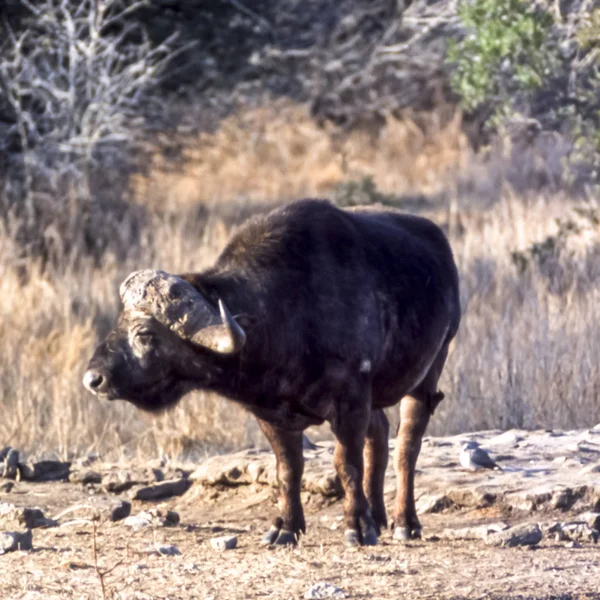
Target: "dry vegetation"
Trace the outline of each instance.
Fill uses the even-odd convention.
[[[442,384],[447,397],[432,422],[431,432],[438,434],[485,428],[589,426],[598,420],[600,337],[595,334],[598,313],[598,273],[593,260],[599,233],[592,218],[587,219],[585,233],[568,233],[568,239],[581,241],[545,249],[550,258],[542,263],[539,252],[528,252],[528,246],[558,232],[557,219],[567,220],[576,203],[563,195],[519,195],[500,183],[504,167],[497,157],[485,163],[471,152],[463,134],[459,115],[450,117],[441,110],[434,117],[393,119],[376,134],[367,131],[344,134],[317,127],[302,109],[283,105],[240,114],[225,121],[216,133],[185,141],[183,155],[170,163],[158,154],[147,175],[137,177],[132,186],[132,210],[144,210],[140,233],[125,256],[104,255],[100,263],[85,258],[56,268],[21,259],[6,234],[0,239],[0,441],[33,453],[71,455],[93,450],[108,454],[149,455],[211,452],[261,441],[253,420],[236,407],[220,399],[200,394],[192,395],[170,414],[149,418],[127,405],[102,403],[86,394],[79,381],[97,336],[102,336],[118,314],[117,285],[130,270],[152,266],[176,272],[204,268],[215,259],[237,222],[251,211],[306,195],[335,196],[340,184],[370,176],[385,200],[429,216],[448,230],[462,276],[463,324],[448,361]],[[521,264],[512,255],[517,249],[523,251]]]

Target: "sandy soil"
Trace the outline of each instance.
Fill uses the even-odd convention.
[[[600,599],[600,548],[593,544],[572,545],[544,540],[536,549],[487,547],[483,541],[454,541],[437,538],[436,534],[450,527],[461,527],[499,519],[496,508],[422,515],[426,540],[403,544],[394,542],[386,531],[377,547],[346,549],[342,542],[341,503],[313,496],[306,507],[308,531],[297,548],[259,548],[258,541],[275,510],[273,489],[256,486],[241,486],[237,488],[210,488],[196,486],[183,496],[159,505],[179,512],[182,521],[175,527],[150,527],[134,532],[122,522],[100,522],[94,525],[84,520],[92,513],[83,507],[62,518],[60,527],[34,530],[34,551],[14,552],[0,556],[0,597],[4,600],[49,600],[62,598],[174,599],[302,598],[312,585],[324,581],[341,588],[347,598],[521,598]],[[66,508],[88,504],[91,489],[64,483],[20,483],[1,499],[22,506],[40,506],[48,516],[55,516]],[[210,547],[210,538],[228,534],[238,536],[237,549],[219,552]],[[175,545],[180,554],[172,556],[159,554],[157,547]],[[151,504],[134,502],[132,515]]]

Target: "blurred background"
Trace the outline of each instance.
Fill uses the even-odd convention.
[[[5,0],[0,7],[0,446],[9,444],[31,454],[71,457],[95,450],[108,457],[203,456],[263,442],[253,419],[233,404],[208,394],[192,394],[170,413],[151,417],[124,403],[102,403],[84,391],[80,379],[95,344],[114,323],[119,310],[118,285],[131,270],[152,267],[174,272],[201,270],[213,262],[237,225],[250,215],[304,196],[329,198],[340,206],[379,203],[431,218],[447,231],[460,269],[464,318],[440,385],[446,396],[430,425],[432,435],[493,428],[574,428],[596,424],[600,413],[600,2],[588,0],[159,0]],[[327,427],[311,434],[328,436]]]

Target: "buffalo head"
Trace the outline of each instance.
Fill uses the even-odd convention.
[[[223,302],[219,300],[218,312],[199,292],[193,285],[181,277],[154,270],[133,272],[120,287],[123,310],[116,327],[98,347],[90,361],[83,379],[84,386],[94,394],[110,400],[124,399],[147,411],[161,411],[177,402],[191,388],[210,387],[211,381],[219,373],[219,364],[223,357],[238,354],[245,342],[245,333],[229,312]]]

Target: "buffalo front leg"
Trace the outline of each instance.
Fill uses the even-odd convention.
[[[389,423],[384,411],[379,409],[372,411],[366,436],[364,454],[365,471],[363,484],[369,504],[378,535],[381,533],[381,529],[387,527],[387,522],[384,498],[384,482],[388,459],[389,450],[388,446],[389,432]]]
[[[416,464],[421,447],[422,438],[429,420],[430,412],[427,402],[422,400],[416,394],[402,398],[400,405],[400,424],[398,433],[394,460],[397,480],[397,491],[393,516],[394,520],[394,539],[405,540],[421,537],[421,526],[416,513],[414,490],[414,484]]]
[[[346,528],[345,537],[346,543],[351,546],[362,545],[377,545],[377,530],[363,487],[364,470],[363,461],[363,453],[366,435],[369,423],[369,411],[368,407],[363,410],[344,411],[337,414],[332,426],[337,442],[334,453],[334,462],[337,473],[345,492],[344,507],[344,516]]]
[[[261,543],[265,545],[275,544],[280,545],[296,544],[301,533],[305,533],[306,528],[301,499],[301,487],[304,463],[301,431],[288,431],[274,426],[265,421],[258,419],[260,427],[271,445],[276,457],[276,465],[279,490],[279,515],[275,519],[272,526],[262,539]]]

